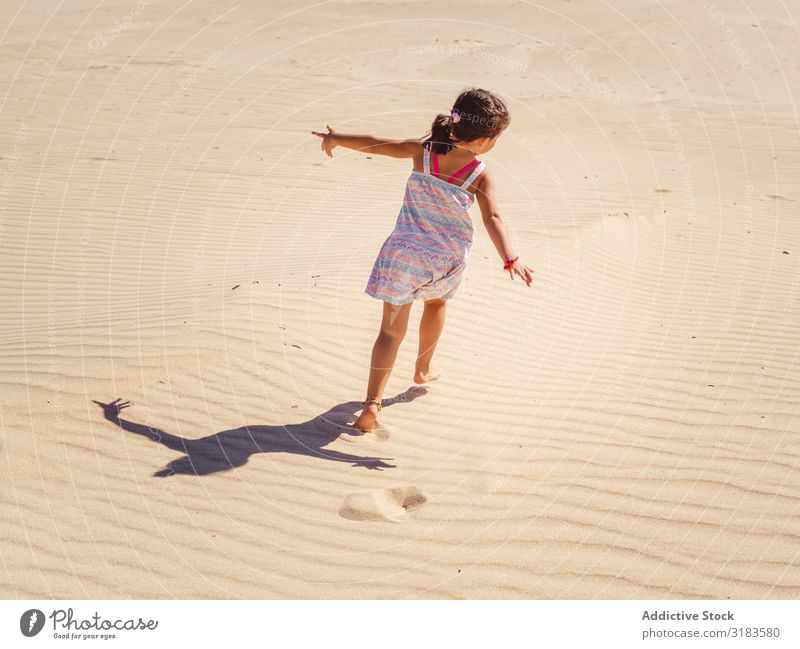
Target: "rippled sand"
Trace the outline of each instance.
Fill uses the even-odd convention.
[[[735,2],[571,3],[389,3],[338,2],[305,8],[293,2],[222,3],[10,2],[0,5],[2,105],[0,112],[0,458],[0,596],[14,598],[792,598],[800,597],[800,374],[797,369],[800,272],[797,22],[778,1],[745,8]],[[325,126],[394,137],[416,137],[469,84],[491,88],[508,98],[513,127],[485,159],[497,175],[501,204],[519,252],[536,271],[533,288],[507,279],[474,207],[476,240],[465,281],[451,305],[436,360],[443,377],[426,389],[412,387],[419,305],[387,391],[380,427],[370,436],[353,435],[381,306],[362,291],[379,246],[395,223],[408,163],[339,149],[328,159],[308,131]]]

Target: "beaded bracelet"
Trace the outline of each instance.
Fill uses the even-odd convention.
[[[515,257],[508,256],[504,265],[504,270],[508,270],[512,268],[517,260],[519,259],[519,256]]]

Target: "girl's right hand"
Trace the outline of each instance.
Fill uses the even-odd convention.
[[[515,275],[519,275],[529,288],[533,281],[533,269],[524,264],[521,259],[518,259],[508,271],[511,278],[513,280]]]
[[[326,133],[312,131],[312,134],[322,137],[321,148],[329,157],[332,157],[332,149],[336,146],[335,139],[335,133],[328,124],[327,126],[328,132]]]

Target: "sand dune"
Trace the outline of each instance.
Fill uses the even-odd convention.
[[[0,593],[6,598],[792,598],[800,596],[800,375],[797,371],[800,268],[796,21],[778,1],[747,9],[733,2],[588,3],[487,4],[339,2],[306,8],[291,2],[168,4],[77,1],[54,8],[45,3],[9,2],[0,7],[3,101],[0,117],[0,342],[2,484]],[[520,253],[536,272],[533,288],[507,280],[475,209],[476,241],[465,282],[452,303],[436,359],[443,378],[423,388],[412,384],[418,309],[390,382],[380,425],[370,436],[355,435],[351,425],[360,407],[381,306],[362,292],[377,250],[394,223],[408,169],[404,163],[339,149],[327,159],[308,131],[322,126],[399,137],[418,135],[468,85],[486,86],[508,97],[513,126],[486,159],[499,177],[501,201]]]

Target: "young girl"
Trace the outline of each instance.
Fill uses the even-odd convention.
[[[446,301],[452,298],[461,281],[471,249],[473,229],[468,211],[477,195],[484,224],[511,278],[518,274],[529,287],[533,281],[532,270],[513,254],[495,199],[493,177],[475,157],[490,151],[510,120],[506,105],[490,91],[469,88],[458,96],[449,115],[439,114],[434,121],[428,139],[394,140],[335,132],[328,125],[326,133],[311,131],[322,139],[321,148],[329,157],[336,146],[399,158],[411,158],[414,168],[407,182],[404,200],[393,231],[382,245],[365,290],[367,294],[384,302],[381,328],[373,347],[367,394],[363,409],[354,426],[364,432],[370,431],[381,408],[381,398],[407,328],[411,305],[415,299],[424,299],[424,308],[420,324],[418,356],[413,380],[419,385],[437,379],[439,374],[431,369],[431,360],[444,325]]]

